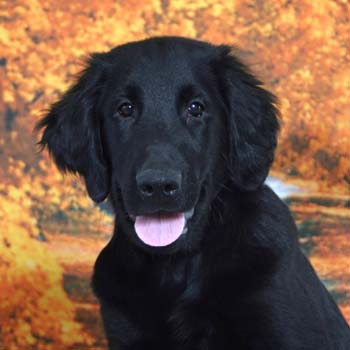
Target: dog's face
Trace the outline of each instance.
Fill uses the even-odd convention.
[[[120,222],[125,228],[125,232],[134,243],[147,250],[172,251],[191,246],[202,238],[199,233],[207,218],[212,203],[222,187],[229,183],[241,191],[253,191],[260,187],[268,173],[276,143],[277,122],[273,96],[260,87],[259,83],[236,58],[230,55],[228,47],[211,45],[187,39],[169,37],[152,39],[120,46],[105,54],[94,55],[89,65],[78,81],[51,110],[37,127],[46,127],[40,144],[48,147],[60,169],[77,172],[84,176],[88,192],[95,201],[103,201],[110,192]]]
[[[106,90],[100,115],[102,122],[102,137],[106,156],[111,175],[112,193],[119,191],[120,195],[117,199],[122,203],[126,215],[134,222],[135,234],[146,244],[152,246],[168,246],[190,230],[191,219],[199,215],[204,199],[208,200],[212,193],[207,193],[208,189],[217,187],[220,176],[218,172],[214,174],[213,170],[217,167],[224,147],[223,140],[218,136],[224,132],[224,120],[225,106],[222,99],[205,51],[180,45],[170,45],[171,41],[153,41],[124,46],[122,53],[116,51],[112,59],[115,63],[116,71],[106,83]],[[118,72],[118,67],[129,61],[126,71]],[[125,62],[118,63],[119,54]]]

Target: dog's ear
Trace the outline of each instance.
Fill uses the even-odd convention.
[[[53,104],[48,113],[43,119],[38,122],[35,128],[36,132],[43,128],[42,138],[38,143],[42,151],[46,146],[60,171],[78,173],[84,177],[87,190],[91,198],[97,202],[103,201],[109,193],[109,179],[107,166],[104,158],[100,135],[99,115],[96,108],[104,81],[104,72],[106,68],[103,63],[99,55],[92,55],[85,69],[80,76],[75,84],[69,89],[57,103]]]
[[[224,99],[229,116],[228,120],[229,140],[229,157],[231,173],[231,177],[235,185],[242,190],[249,191],[255,190],[263,184],[268,174],[269,170],[274,158],[274,153],[277,143],[277,135],[279,129],[277,103],[275,96],[263,88],[261,83],[238,58],[233,55],[231,47],[225,46],[221,46],[215,63],[216,67],[216,71],[220,76],[219,81],[221,88],[221,93]]]

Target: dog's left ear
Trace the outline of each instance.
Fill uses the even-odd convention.
[[[274,153],[277,143],[277,135],[279,129],[277,103],[275,96],[263,88],[261,83],[249,70],[242,62],[232,54],[232,49],[227,46],[221,46],[214,62],[216,74],[219,74],[219,83],[221,86],[221,92],[229,114],[228,126],[230,147],[229,152],[230,168],[232,171],[231,177],[235,185],[242,190],[247,191],[255,190],[263,184],[268,174],[269,170],[274,158]]]
[[[47,147],[57,166],[63,172],[67,171],[80,174],[84,177],[87,190],[90,196],[94,201],[99,202],[103,201],[109,193],[109,179],[106,162],[104,158],[102,145],[100,138],[100,127],[99,116],[96,109],[103,84],[105,66],[97,54],[92,56],[86,68],[82,73],[77,81],[63,96],[60,100],[52,106],[48,113],[43,119],[39,121],[35,128],[36,131],[43,129],[43,133],[41,139],[38,143],[42,150]]]

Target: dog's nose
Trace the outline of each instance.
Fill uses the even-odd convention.
[[[161,170],[147,169],[139,172],[136,176],[136,181],[138,189],[140,193],[143,197],[175,197],[181,189],[182,178],[181,173],[173,170]]]

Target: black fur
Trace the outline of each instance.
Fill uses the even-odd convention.
[[[61,170],[79,173],[84,177],[88,193],[97,203],[108,196],[115,210],[116,218],[114,235],[97,259],[93,277],[93,288],[101,304],[101,310],[110,349],[124,349],[273,350],[350,350],[350,331],[340,312],[298,246],[296,227],[287,207],[264,183],[273,159],[278,129],[278,119],[275,99],[233,54],[228,46],[216,46],[184,38],[161,37],[120,46],[107,53],[94,55],[78,81],[49,112],[36,128],[44,130],[40,144],[48,149]],[[195,211],[188,223],[188,232],[170,245],[162,248],[147,246],[135,234],[133,217],[158,212],[184,212],[194,207]],[[173,199],[146,200],[138,193],[135,177],[145,168],[182,172],[181,192]],[[198,100],[205,109],[199,117],[188,114],[187,105]],[[132,117],[123,117],[118,110],[125,101],[134,105]]]

